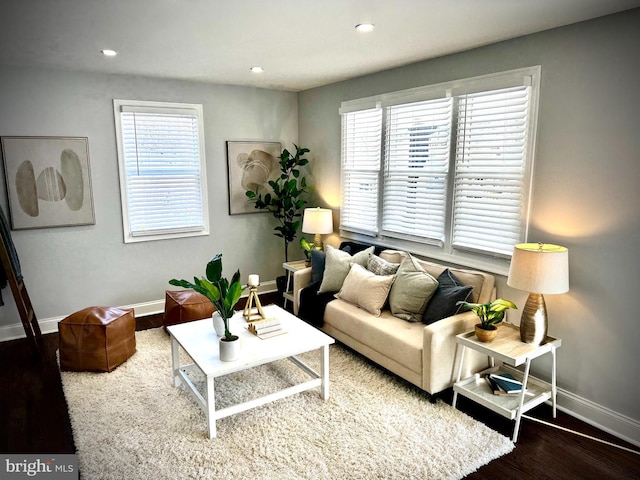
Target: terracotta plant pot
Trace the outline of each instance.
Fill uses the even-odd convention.
[[[480,342],[491,342],[496,337],[497,333],[497,327],[492,325],[488,330],[481,328],[481,324],[475,324],[475,333],[477,337]]]

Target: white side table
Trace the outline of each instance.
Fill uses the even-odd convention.
[[[304,259],[299,261],[287,262],[283,263],[283,267],[286,272],[286,284],[285,291],[283,294],[283,308],[286,309],[286,305],[287,301],[294,301],[292,288],[293,289],[292,281],[294,272],[307,268],[306,262]]]
[[[454,392],[452,405],[455,409],[458,393],[516,422],[512,439],[515,444],[517,440],[522,414],[550,399],[552,403],[553,417],[556,418],[556,350],[561,346],[562,340],[547,336],[542,344],[538,346],[527,344],[520,340],[519,326],[505,323],[498,327],[498,334],[492,342],[486,343],[480,342],[473,331],[457,335],[455,341],[463,347],[459,355],[459,369],[456,382],[453,387]],[[495,372],[509,373],[524,383],[521,394],[505,395],[494,395],[483,375]],[[463,359],[467,347],[491,357],[491,368],[465,379],[461,379]],[[529,375],[531,361],[548,353],[552,355],[551,385]],[[525,364],[524,372],[511,367],[515,367]],[[501,361],[502,365],[495,368],[495,360]]]

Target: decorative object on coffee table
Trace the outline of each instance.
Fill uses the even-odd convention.
[[[497,333],[497,329],[496,325],[502,322],[506,310],[512,308],[517,310],[517,306],[513,302],[502,299],[497,299],[493,301],[480,304],[461,301],[457,303],[467,310],[472,310],[479,318],[481,323],[474,326],[477,339],[483,342],[489,342],[493,340]]]
[[[265,314],[259,299],[257,288],[259,285],[259,276],[256,274],[249,275],[248,284],[250,291],[243,313],[243,315],[248,322],[254,321],[258,319],[265,319]]]
[[[539,243],[515,244],[507,284],[512,287],[530,292],[522,313],[520,325],[521,340],[532,345],[540,345],[546,336],[548,328],[548,318],[543,294],[558,294],[569,291],[568,249],[561,246]]]
[[[236,361],[239,354],[239,336],[231,334],[229,327],[229,320],[235,313],[234,308],[241,296],[243,288],[240,282],[240,273],[237,269],[230,282],[222,276],[222,254],[218,253],[208,263],[206,267],[206,277],[199,278],[194,277],[195,284],[184,280],[170,279],[169,284],[192,289],[206,296],[214,305],[224,324],[224,335],[220,339],[220,360],[225,361]]]

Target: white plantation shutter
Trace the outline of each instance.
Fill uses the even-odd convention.
[[[527,144],[529,96],[530,87],[523,86],[505,89],[459,96],[459,105],[455,165],[453,227],[453,244],[454,248],[477,250],[510,256],[514,245],[522,240],[525,199],[525,176]]]
[[[410,89],[343,102],[340,109],[342,117],[342,209],[341,228],[349,238],[359,239],[359,234],[376,235],[381,245],[400,245],[409,251],[455,263],[502,271],[511,255],[515,244],[526,242],[541,68],[536,66]]]
[[[381,147],[382,109],[375,108],[359,111],[350,112],[342,114],[342,178],[341,229],[373,236],[378,233],[378,203],[381,162]]]
[[[208,233],[208,216],[206,211],[205,170],[200,106],[151,106],[142,104],[130,105],[118,104],[116,114],[119,119],[119,154],[121,165],[121,187],[124,191],[123,198],[123,215],[125,231],[125,241],[139,241],[145,237],[161,237]]]
[[[391,236],[396,234],[412,236],[424,241],[441,244],[444,240],[447,178],[450,152],[450,137],[453,101],[450,97],[434,100],[387,107],[386,115],[384,188],[382,226],[385,233]]]

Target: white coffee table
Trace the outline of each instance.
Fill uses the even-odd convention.
[[[319,387],[321,396],[325,401],[329,396],[329,345],[334,343],[334,339],[299,319],[276,305],[269,305],[264,308],[267,317],[278,317],[288,333],[263,340],[254,335],[247,330],[247,322],[239,311],[230,321],[230,331],[241,338],[241,354],[239,360],[232,362],[222,362],[219,357],[218,338],[215,333],[211,318],[170,326],[167,329],[171,337],[174,384],[177,388],[182,383],[194,395],[197,402],[206,414],[210,439],[216,436],[216,420],[304,391]],[[265,396],[218,410],[215,409],[214,378],[279,360],[287,358],[312,378],[312,379]],[[320,374],[315,371],[294,356],[314,350],[320,350]],[[199,370],[206,378],[206,389],[201,394],[187,374],[192,369]],[[193,360],[194,364],[180,365],[179,347],[183,349]]]

